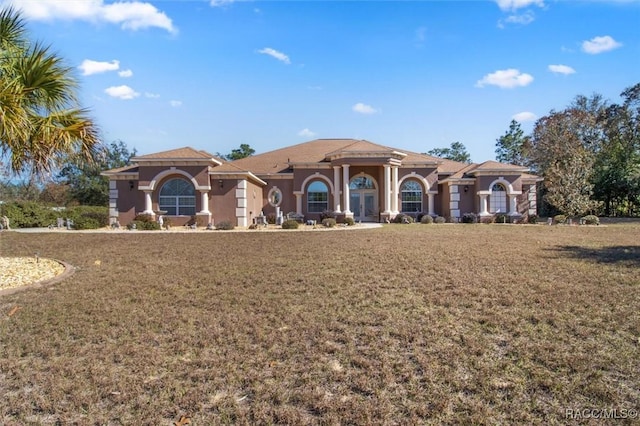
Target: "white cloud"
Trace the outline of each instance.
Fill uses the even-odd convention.
[[[118,75],[123,78],[128,78],[133,76],[133,74],[132,70],[128,69],[127,70],[123,70],[118,72]]]
[[[160,98],[160,95],[158,94],[147,92],[145,92],[144,96],[147,98]]]
[[[9,0],[9,4],[22,11],[26,19],[49,21],[58,20],[82,20],[94,23],[99,22],[106,22],[120,25],[124,29],[136,30],[157,27],[173,33],[178,32],[170,18],[150,3],[138,1],[122,1],[114,3],[105,4],[103,0],[86,0],[76,1],[54,0],[23,1],[19,0]]]
[[[622,44],[616,41],[610,36],[606,35],[607,36],[598,36],[591,39],[592,40],[583,41],[582,46],[583,51],[589,54],[597,54],[608,51],[613,50],[622,46]]]
[[[182,106],[182,101],[176,100],[171,100],[170,103],[171,106],[177,108]]]
[[[110,71],[114,71],[119,69],[119,61],[115,60],[108,62],[104,62],[85,59],[78,68],[82,71],[82,75],[91,75]]]
[[[306,137],[312,137],[316,136],[316,133],[307,128],[306,128],[297,133],[299,136]]]
[[[285,54],[274,49],[270,48],[264,48],[260,50],[259,49],[258,53],[265,54],[273,57],[287,64],[291,64],[289,57]]]
[[[537,117],[534,113],[524,111],[526,112],[521,112],[516,114],[512,116],[512,119],[517,121],[520,122],[533,121],[537,119]]]
[[[540,7],[544,7],[544,0],[495,0],[501,10],[506,11],[515,11],[515,10],[527,7],[534,5]]]
[[[356,103],[352,108],[353,111],[363,114],[374,114],[378,112],[379,111],[369,105],[367,105],[363,103]]]
[[[210,6],[213,7],[219,7],[234,3],[236,1],[234,0],[210,0]]]
[[[528,85],[535,79],[530,74],[522,73],[516,69],[508,69],[504,70],[500,70],[486,75],[476,83],[476,87],[483,87],[486,85],[494,85],[503,88],[508,88],[523,87]]]
[[[548,68],[550,72],[568,75],[576,73],[576,72],[573,68],[566,65],[563,65],[560,64],[556,65],[549,65]]]
[[[535,16],[533,12],[529,11],[521,14],[516,14],[508,16],[505,20],[499,20],[498,27],[504,28],[504,23],[518,25],[527,25],[531,23],[535,20]]]
[[[133,99],[141,95],[130,87],[125,85],[120,86],[113,86],[105,89],[105,93],[112,97],[119,98],[119,99],[128,100]]]

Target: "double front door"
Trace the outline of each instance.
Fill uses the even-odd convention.
[[[374,222],[378,222],[377,198],[375,190],[350,190],[350,208],[354,215],[354,221]]]

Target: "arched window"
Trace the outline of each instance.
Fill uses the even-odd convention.
[[[316,180],[309,185],[307,189],[307,211],[310,213],[320,213],[328,209],[328,188],[326,184],[321,181]]]
[[[491,190],[489,211],[492,213],[507,213],[507,200],[506,189],[501,183],[497,183],[492,186]]]
[[[351,179],[350,184],[350,190],[369,189],[375,189],[375,184],[372,179],[366,176],[358,176]]]
[[[194,186],[187,180],[179,178],[173,178],[164,183],[159,192],[159,210],[166,211],[168,216],[187,215],[195,215],[195,208],[196,203]]]
[[[401,189],[401,212],[422,212],[422,200],[423,194],[422,187],[420,183],[414,180],[407,180],[402,184]]]

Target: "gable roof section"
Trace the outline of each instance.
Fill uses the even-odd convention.
[[[169,161],[211,161],[217,164],[222,164],[223,161],[215,156],[203,150],[197,150],[190,147],[183,147],[181,148],[149,154],[141,156],[132,157],[132,162],[146,162]]]

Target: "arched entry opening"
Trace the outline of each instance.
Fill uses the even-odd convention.
[[[376,222],[379,220],[378,213],[378,190],[375,180],[370,176],[361,174],[351,179],[349,187],[350,201],[350,207],[353,213],[353,217],[355,221]]]

